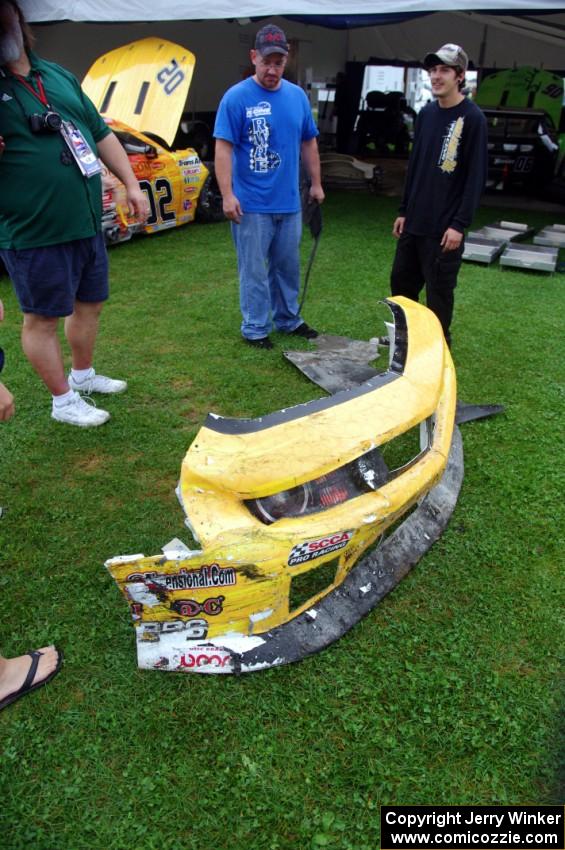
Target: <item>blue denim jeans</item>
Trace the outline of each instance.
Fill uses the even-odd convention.
[[[300,268],[299,249],[302,226],[302,213],[298,212],[281,214],[259,213],[244,213],[239,224],[232,223],[232,232],[237,254],[240,289],[240,305],[242,316],[241,333],[247,339],[258,339],[267,336],[274,325],[277,330],[289,333],[303,323],[299,315],[298,302],[300,283]]]

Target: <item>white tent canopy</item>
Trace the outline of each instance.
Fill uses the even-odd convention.
[[[342,0],[278,0],[276,12],[267,0],[241,0],[235,7],[232,0],[161,0],[157,4],[141,0],[88,0],[19,0],[27,19],[35,25],[39,54],[67,66],[81,79],[96,57],[114,48],[151,34],[183,44],[196,55],[197,63],[189,98],[191,111],[215,111],[220,95],[243,75],[249,66],[249,49],[260,24],[255,17],[272,20],[283,27],[291,42],[297,80],[306,87],[331,82],[348,61],[365,62],[372,58],[385,62],[419,63],[426,53],[447,42],[462,43],[476,67],[499,68],[527,65],[565,71],[565,2],[550,0],[397,0],[350,0],[346,7]],[[387,14],[374,25],[347,29],[331,29],[322,25],[333,15],[342,16],[345,6],[349,25],[353,15]],[[417,13],[424,17],[408,17]]]
[[[78,22],[108,22],[223,19],[294,15],[361,15],[453,11],[494,10],[514,13],[522,11],[545,10],[561,11],[564,4],[558,0],[475,0],[395,0],[394,5],[388,0],[349,0],[345,9],[343,0],[278,0],[277,4],[269,0],[240,0],[234,8],[233,0],[163,0],[152,4],[144,0],[77,0],[73,2],[60,2],[56,0],[20,0],[29,22],[44,22],[68,20]]]
[[[453,11],[442,13],[437,13],[424,18],[416,18],[386,26],[355,29],[349,31],[349,54],[362,61],[372,56],[382,60],[395,60],[408,63],[421,60],[426,53],[436,48],[429,46],[432,41],[438,48],[442,43],[455,42],[463,45],[471,60],[477,68],[500,68],[531,65],[548,69],[565,70],[565,12],[539,17],[530,16],[526,18],[507,14],[485,14],[478,11]]]

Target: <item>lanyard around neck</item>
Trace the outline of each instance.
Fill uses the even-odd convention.
[[[49,108],[49,105],[40,73],[36,71],[35,76],[37,82],[38,92],[22,75],[15,75],[15,79],[29,91],[35,98],[39,100],[44,107]]]

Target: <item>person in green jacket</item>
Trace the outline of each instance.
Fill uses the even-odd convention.
[[[33,37],[15,0],[0,0],[0,221],[0,257],[7,268],[23,313],[22,347],[28,359],[52,395],[52,417],[56,420],[83,427],[98,426],[109,420],[109,413],[89,403],[82,395],[124,392],[127,382],[100,375],[93,369],[93,356],[102,304],[108,297],[108,262],[101,226],[102,202],[100,159],[125,185],[131,212],[144,222],[148,215],[148,203],[131,168],[125,151],[70,72],[54,63],[43,60],[32,51]],[[65,334],[71,350],[73,368],[67,377],[57,331],[60,318],[65,318]]]

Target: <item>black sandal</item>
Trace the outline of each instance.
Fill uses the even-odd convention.
[[[60,670],[63,662],[63,652],[55,646],[58,656],[58,660],[56,668],[47,676],[39,681],[32,684],[36,673],[40,658],[43,654],[37,650],[26,653],[32,660],[27,675],[23,684],[18,690],[10,694],[0,701],[0,710],[8,706],[23,696],[45,685],[54,678]]]

